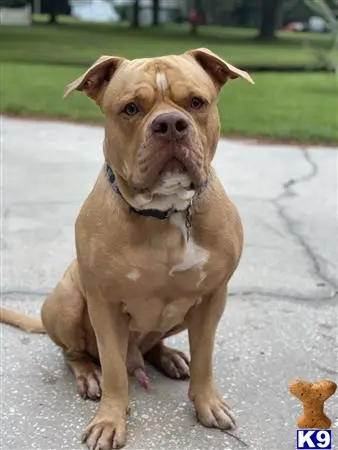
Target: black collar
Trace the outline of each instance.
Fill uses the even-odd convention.
[[[130,210],[135,213],[142,216],[151,217],[156,218],[160,220],[164,220],[168,218],[173,214],[181,211],[172,208],[166,211],[163,211],[155,209],[150,209],[140,210],[135,208],[126,201],[121,192],[116,182],[116,178],[114,173],[110,166],[106,163],[106,171],[108,179],[113,188],[129,207]]]

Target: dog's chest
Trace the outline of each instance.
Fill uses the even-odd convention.
[[[209,259],[210,255],[208,251],[197,245],[192,236],[188,236],[190,231],[187,227],[185,219],[182,215],[178,214],[179,215],[174,215],[171,219],[173,226],[177,227],[177,228],[183,237],[185,244],[182,252],[180,261],[175,264],[171,267],[170,274],[171,276],[177,272],[187,271],[192,269],[196,269],[200,271],[201,278],[203,278],[203,268]]]
[[[181,261],[173,265],[169,273],[170,276],[172,276],[176,273],[190,270],[195,269],[199,271],[200,279],[198,282],[201,282],[203,277],[203,267],[207,262],[209,258],[209,252],[205,250],[196,244],[193,239],[189,239],[186,243],[184,252]]]
[[[201,301],[201,285],[207,275],[205,266],[210,256],[209,252],[196,244],[192,237],[188,238],[184,219],[180,215],[172,217],[172,225],[180,236],[181,245],[176,249],[174,245],[167,255],[162,252],[162,259],[153,259],[153,264],[147,268],[132,266],[126,276],[128,285],[134,288],[138,300],[125,301],[125,311],[129,313],[131,319],[130,328],[135,331],[147,332],[156,331],[165,332],[182,323],[188,311]]]
[[[131,302],[125,305],[125,311],[130,315],[130,330],[145,333],[153,331],[165,333],[176,326],[183,323],[184,318],[189,310],[200,302],[200,298],[193,298],[183,297],[169,301],[166,299],[159,296],[155,296],[142,299],[138,302]]]

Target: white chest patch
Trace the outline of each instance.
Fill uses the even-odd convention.
[[[138,269],[135,269],[133,270],[126,275],[126,277],[134,281],[137,281],[140,277],[140,273]]]
[[[165,74],[166,73],[161,72],[157,72],[156,75],[156,85],[158,88],[159,89],[163,91],[167,89],[168,87],[168,83],[167,78]]]
[[[191,237],[186,244],[186,249],[183,260],[179,263],[173,266],[170,272],[170,276],[175,272],[184,271],[195,268],[201,270],[201,277],[203,273],[201,269],[203,268],[204,264],[208,261],[209,257],[209,252],[200,247],[194,243]]]
[[[160,178],[152,191],[150,196],[145,196],[142,194],[135,195],[135,203],[139,209],[156,209],[165,211],[171,208],[174,208],[178,210],[184,210],[189,204],[196,191],[188,188],[191,182],[189,176],[185,173],[172,173],[170,172],[165,174]]]
[[[186,242],[185,247],[185,251],[183,259],[180,263],[176,264],[171,268],[170,273],[171,277],[175,272],[185,271],[191,269],[200,269],[200,280],[198,284],[202,282],[206,275],[203,268],[209,259],[210,253],[201,247],[196,244],[191,237],[187,241],[187,234],[185,226],[184,218],[182,214],[177,214],[171,218],[172,222],[180,229],[184,236]]]

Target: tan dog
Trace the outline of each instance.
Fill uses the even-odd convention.
[[[65,357],[77,380],[78,389],[82,396],[101,399],[95,417],[85,431],[83,439],[91,449],[121,448],[126,442],[126,416],[128,409],[128,373],[144,375],[144,358],[172,378],[185,378],[189,376],[189,362],[182,353],[164,345],[163,339],[188,328],[191,355],[189,397],[194,402],[198,419],[206,426],[225,429],[234,426],[233,414],[217,390],[213,381],[212,358],[216,329],[226,304],[227,285],[239,262],[243,241],[241,221],[235,207],[226,195],[221,184],[211,166],[220,132],[217,102],[219,91],[228,80],[240,77],[253,84],[248,74],[232,66],[206,49],[196,49],[181,55],[129,61],[120,57],[106,56],[99,58],[87,72],[68,86],[65,97],[75,90],[84,92],[98,104],[105,116],[105,135],[103,147],[105,164],[90,195],[85,202],[76,221],[76,241],[77,257],[42,307],[42,320],[45,330],[55,343],[64,349]],[[2,321],[41,332],[41,325],[22,315],[2,309]],[[102,396],[101,391],[101,372],[98,363],[102,368]]]

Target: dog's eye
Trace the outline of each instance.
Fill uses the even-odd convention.
[[[128,116],[132,116],[136,115],[139,111],[139,110],[136,104],[132,102],[130,103],[128,103],[124,108],[122,112],[128,115]]]
[[[205,102],[202,98],[198,97],[192,97],[191,102],[191,108],[194,109],[198,109],[202,107],[205,103]]]

